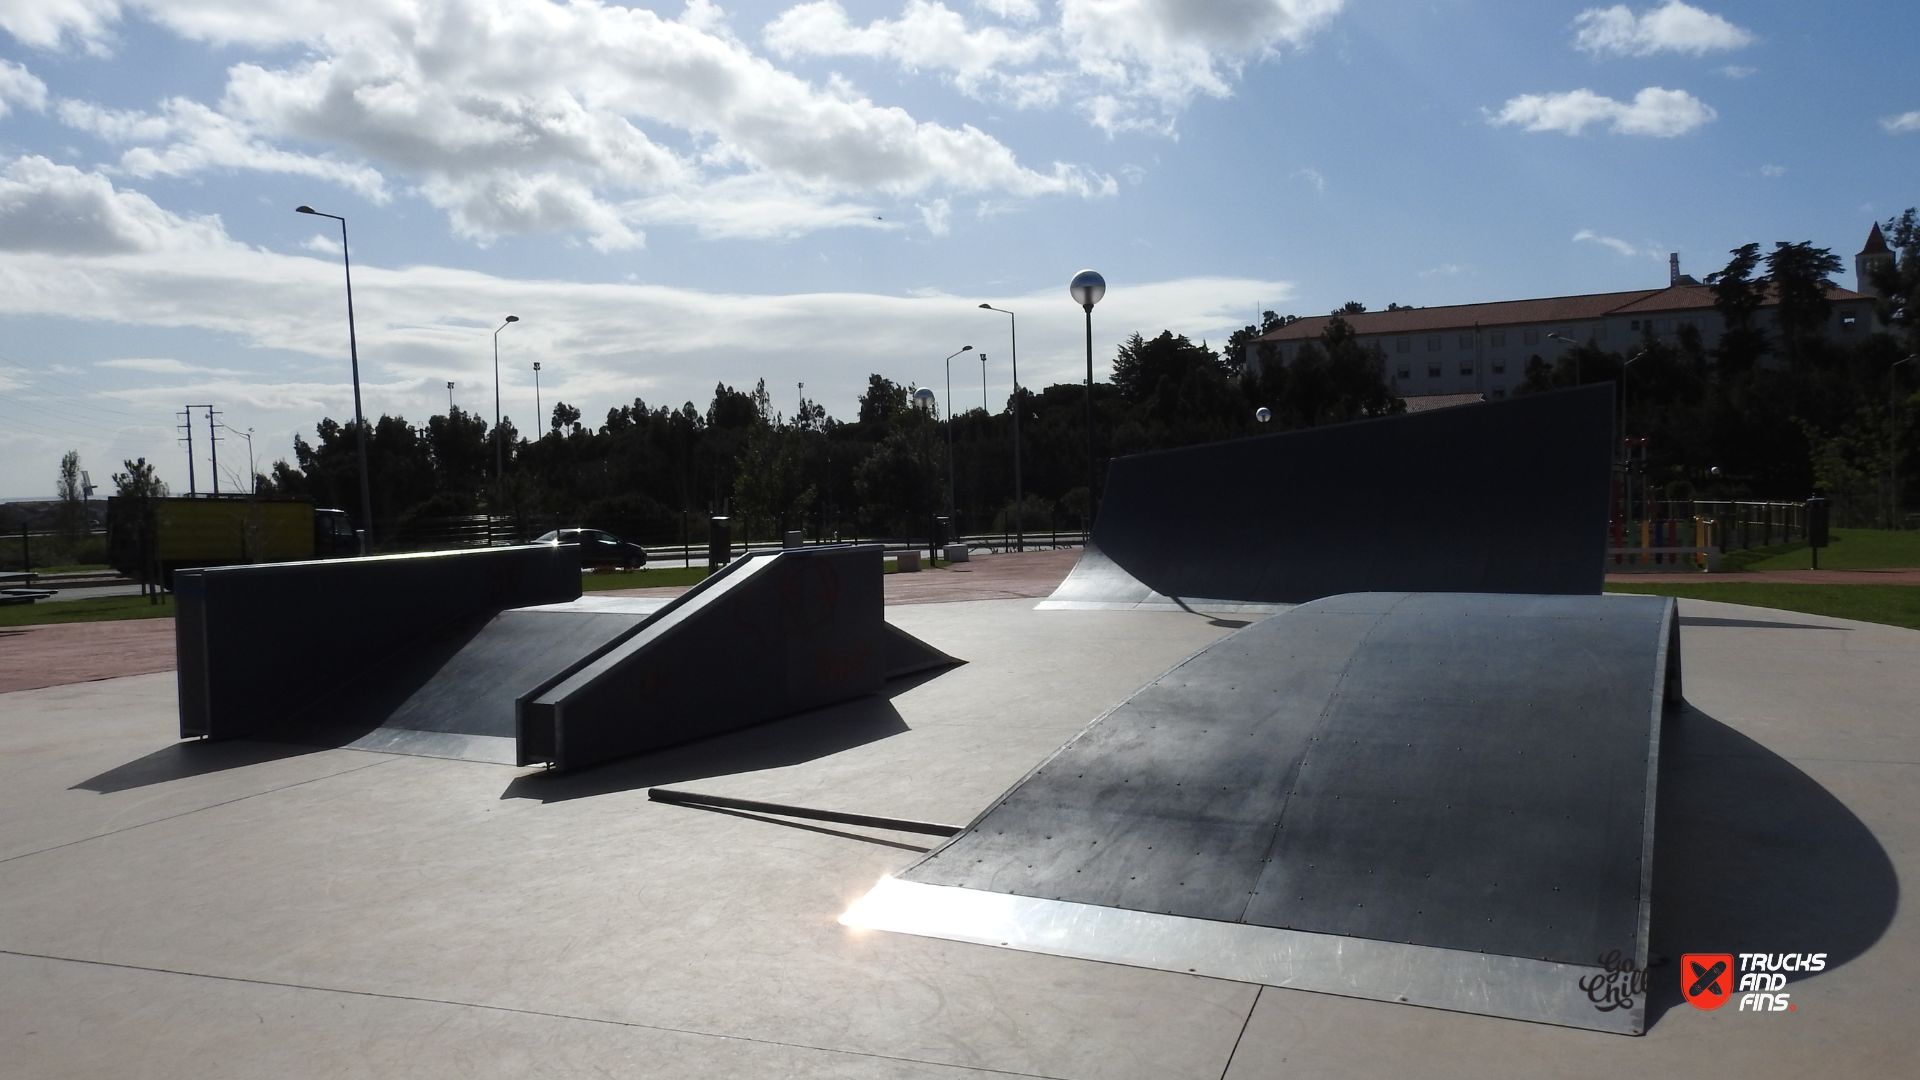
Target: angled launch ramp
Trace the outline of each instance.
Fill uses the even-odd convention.
[[[181,735],[219,738],[241,736],[428,756],[575,768],[747,726],[877,691],[887,679],[958,662],[883,621],[880,546],[825,546],[749,554],[675,599],[580,597],[576,551],[542,544],[526,548],[180,572]]]
[[[856,904],[841,921],[853,925],[1317,991],[1623,1033],[1644,1030],[1644,994],[1622,1007],[1588,990],[1606,983],[1608,958],[1646,968],[1655,775],[1663,706],[1679,702],[1678,634],[1669,598],[1369,592],[1317,600],[1235,632],[1143,688],[1034,770],[954,838]]]
[[[1093,534],[1076,567],[1041,608],[1166,608],[1196,605],[1211,610],[1266,610],[1345,592],[1381,590],[1596,594],[1602,583],[1612,432],[1612,390],[1610,384],[1118,458],[1112,462]]]

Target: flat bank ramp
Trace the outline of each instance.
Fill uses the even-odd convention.
[[[1611,956],[1646,968],[1654,785],[1663,704],[1679,702],[1678,640],[1672,600],[1652,597],[1373,593],[1324,598],[1254,624],[1212,645],[1117,706],[1011,789],[960,834],[862,900],[843,921],[856,925],[1362,997],[1626,1033],[1643,1030],[1644,998],[1603,1010],[1586,989]]]
[[[957,662],[883,621],[881,545],[800,548],[745,556],[653,616],[637,631],[587,655],[554,678],[522,695],[516,704],[519,765],[544,763],[566,770],[693,740],[879,691],[886,679]]]
[[[1350,591],[1418,591],[1597,594],[1602,586],[1614,404],[1609,384],[1114,459],[1092,536],[1078,565],[1040,608],[1196,608],[1258,611]]]

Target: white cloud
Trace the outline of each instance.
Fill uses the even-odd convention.
[[[1522,95],[1509,100],[1489,121],[1496,125],[1518,125],[1529,131],[1558,131],[1577,136],[1590,124],[1606,123],[1613,133],[1675,138],[1716,118],[1716,111],[1685,91],[1651,87],[1641,90],[1631,102],[1620,102],[1585,89],[1536,95]]]
[[[1920,109],[1895,116],[1890,116],[1882,119],[1881,124],[1888,133],[1902,133],[1920,131]]]
[[[874,198],[1100,196],[1116,190],[1111,179],[1064,162],[1030,169],[1002,143],[974,127],[920,122],[904,110],[874,103],[840,79],[817,85],[773,65],[735,38],[709,0],[691,0],[678,20],[600,0],[408,0],[387,4],[302,0],[268,6],[234,0],[145,0],[136,7],[103,3],[40,19],[39,39],[101,42],[122,11],[138,13],[190,39],[223,46],[268,48],[270,57],[233,64],[219,101],[167,100],[151,113],[110,110],[88,102],[61,103],[63,121],[125,147],[119,168],[134,176],[185,176],[206,170],[240,168],[314,176],[383,199],[390,185],[404,184],[447,212],[457,233],[482,241],[502,233],[580,231],[603,250],[639,245],[646,223],[690,223],[708,235],[779,236],[867,221],[865,202]],[[745,182],[756,194],[750,213],[736,212],[717,192]]]
[[[1626,5],[1588,9],[1577,16],[1575,47],[1598,55],[1645,56],[1667,51],[1700,55],[1710,51],[1735,49],[1747,46],[1755,40],[1754,35],[1719,16],[1676,0],[1669,0],[1664,6],[1635,15]]]
[[[927,340],[972,341],[992,356],[988,373],[996,401],[1005,394],[1004,317],[977,310],[982,300],[1019,313],[1021,377],[1033,385],[1074,380],[1083,363],[1082,312],[1066,298],[1065,280],[1077,266],[1062,266],[1058,283],[1025,295],[818,293],[743,295],[652,285],[521,280],[437,266],[387,267],[357,261],[353,291],[368,412],[405,415],[417,422],[445,408],[448,379],[462,405],[473,405],[472,388],[491,383],[488,315],[513,310],[524,318],[501,342],[506,412],[524,424],[533,411],[530,362],[542,360],[546,403],[566,399],[594,417],[639,395],[654,404],[708,403],[715,381],[750,386],[762,376],[775,389],[806,381],[809,395],[847,417],[872,371],[900,380],[931,380],[940,354],[927,355]],[[117,456],[174,454],[170,416],[184,398],[230,410],[226,422],[267,432],[308,431],[322,415],[342,416],[352,407],[345,376],[346,331],[337,254],[271,253],[227,239],[217,219],[195,221],[168,214],[139,193],[115,189],[106,177],[27,157],[0,175],[0,237],[18,240],[15,212],[34,199],[53,236],[0,247],[0,316],[38,316],[201,331],[220,349],[175,362],[119,358],[91,369],[129,409],[155,416],[154,441],[112,451]],[[1115,280],[1094,318],[1096,351],[1105,356],[1130,333],[1161,330],[1220,340],[1245,321],[1245,296],[1283,303],[1296,294],[1287,282],[1226,277],[1153,282]],[[13,480],[15,455],[0,430],[0,484],[33,487],[34,475]],[[284,435],[257,445],[264,463],[288,452]],[[84,214],[47,212],[58,195]]]
[[[106,55],[110,27],[121,16],[118,0],[7,0],[0,4],[0,27],[24,44],[43,49],[58,49],[69,42],[94,55]]]
[[[1228,97],[1233,80],[1249,59],[1271,55],[1284,46],[1299,46],[1345,6],[1337,0],[1060,0],[1058,24],[1027,27],[1038,11],[1028,0],[989,2],[980,6],[1021,26],[969,28],[966,18],[936,0],[908,0],[900,16],[855,27],[837,0],[812,0],[783,12],[764,29],[767,44],[781,55],[855,56],[889,60],[908,70],[948,70],[961,91],[1026,107],[1048,106],[1067,98],[1096,125],[1110,132],[1135,129],[1170,130],[1173,116],[1199,94]]]
[[[1457,276],[1463,272],[1466,268],[1460,265],[1448,263],[1418,272],[1418,276],[1422,278],[1445,277]]]
[[[1290,174],[1290,178],[1301,178],[1312,184],[1317,192],[1325,192],[1326,182],[1324,175],[1312,168],[1304,167]]]
[[[185,219],[160,208],[142,193],[116,190],[107,177],[52,162],[44,157],[27,156],[11,161],[0,175],[0,250],[86,256],[138,253],[174,253],[238,248],[225,235],[218,218]]]
[[[1574,242],[1593,242],[1607,247],[1624,256],[1634,256],[1643,254],[1657,257],[1660,250],[1660,244],[1650,244],[1644,249],[1624,240],[1599,234],[1589,229],[1582,229],[1573,236]]]
[[[1727,78],[1734,79],[1743,79],[1757,73],[1758,69],[1750,66],[1730,65],[1725,65],[1714,69],[1715,72]]]
[[[1771,178],[1785,175],[1787,169],[1782,166],[1769,164],[1761,166],[1760,171],[1763,176]]]
[[[0,116],[6,116],[12,106],[17,105],[36,111],[44,110],[48,98],[45,84],[22,66],[0,58]]]

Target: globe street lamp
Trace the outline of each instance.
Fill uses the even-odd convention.
[[[357,358],[357,344],[351,290],[350,256],[348,249],[346,218],[321,212],[303,204],[296,208],[296,212],[333,219],[340,223],[342,237],[343,267],[345,271],[347,308],[349,323],[350,354],[355,412],[355,423],[362,519],[362,526],[359,532],[359,555],[366,556],[372,522],[366,439],[366,426],[364,422]]]
[[[951,371],[950,362],[952,358],[973,349],[972,345],[965,345],[961,349],[950,355],[945,359],[947,400],[947,460],[949,476],[949,508],[948,521],[951,529],[955,515],[955,503],[954,492],[955,476],[952,420],[953,416],[951,390]]]
[[[500,409],[500,388],[498,354],[498,334],[509,325],[519,321],[518,316],[508,315],[502,325],[493,332],[494,363],[493,368],[495,387],[495,422],[493,434],[496,445],[496,481],[503,480],[504,447],[500,431],[501,416]]]
[[[1013,392],[1012,406],[1013,420],[1013,431],[1016,538],[1016,551],[1024,551],[1024,508],[1022,484],[1022,468],[1020,423],[1022,407],[1017,372],[1017,320],[1014,313],[982,303],[979,308],[1009,315]]]
[[[1070,294],[1073,300],[1082,306],[1085,313],[1086,370],[1087,509],[1086,524],[1089,539],[1091,526],[1095,516],[1094,491],[1095,467],[1093,425],[1093,379],[1091,325],[1091,313],[1095,305],[1103,298],[1106,287],[1103,276],[1090,269],[1077,273],[1070,283]]]

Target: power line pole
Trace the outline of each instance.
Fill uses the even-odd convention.
[[[196,494],[194,460],[192,444],[191,406],[186,406],[179,415],[183,416],[183,423],[177,426],[185,432],[184,439],[179,441],[184,441],[186,445],[189,470],[189,495]]]
[[[217,443],[219,439],[217,435],[215,418],[218,414],[212,405],[205,405],[209,430],[210,454],[212,477],[212,493],[217,496],[219,492],[218,483],[219,479],[217,459]]]

